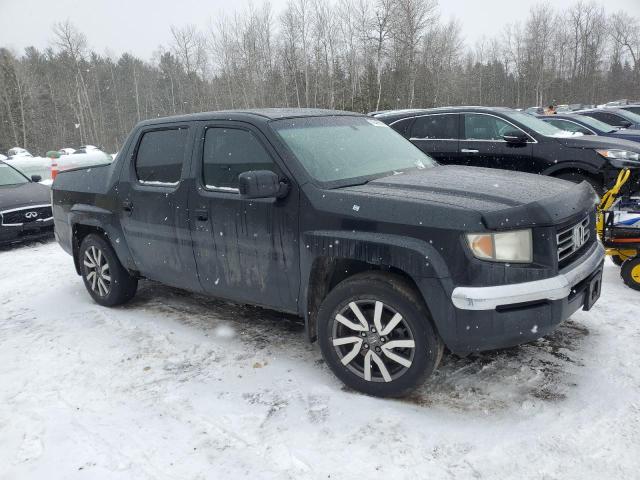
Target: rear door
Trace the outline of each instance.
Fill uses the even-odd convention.
[[[516,145],[508,143],[502,138],[504,133],[514,130],[522,130],[511,123],[493,114],[481,113],[464,113],[461,126],[460,155],[464,156],[466,165],[474,166],[533,172],[535,169],[531,161],[532,148],[530,143]]]
[[[130,162],[123,168],[118,188],[118,196],[121,206],[121,222],[127,242],[139,272],[146,277],[170,285],[191,290],[201,290],[197,274],[188,220],[187,204],[190,187],[190,159],[194,137],[194,126],[187,123],[177,123],[143,129],[138,134]]]
[[[459,156],[459,141],[458,137],[459,127],[459,115],[454,113],[444,113],[442,114],[432,114],[416,117],[410,127],[409,134],[410,141],[424,152],[442,164],[451,164],[464,163],[464,157]]]
[[[191,225],[197,266],[203,289],[213,295],[288,311],[296,312],[299,286],[298,201],[299,196],[297,186],[291,182],[289,194],[284,198],[245,199],[240,196],[238,188],[238,174],[253,170],[272,170],[285,179],[283,168],[277,163],[277,154],[262,133],[251,125],[241,122],[212,122],[201,125],[198,150],[194,162],[195,187],[190,192],[189,206],[193,221]]]

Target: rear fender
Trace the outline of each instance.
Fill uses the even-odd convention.
[[[76,268],[79,274],[79,266],[77,262],[77,250],[79,243],[76,237],[79,230],[87,229],[102,233],[110,243],[123,266],[130,270],[136,270],[136,266],[127,243],[118,219],[112,211],[92,205],[84,204],[76,204],[70,210],[68,217],[68,223],[71,227],[74,237],[73,241],[74,257],[76,264]]]

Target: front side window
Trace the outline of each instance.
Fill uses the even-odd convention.
[[[139,181],[144,184],[175,185],[180,181],[182,166],[184,159],[188,128],[176,128],[144,132],[138,147],[135,162],[135,169]]]
[[[244,172],[256,170],[270,170],[278,173],[270,155],[261,143],[251,132],[240,129],[215,127],[206,129],[203,157],[203,180],[207,188],[235,191],[238,189],[238,176]]]
[[[458,135],[458,128],[457,115],[449,114],[445,115],[432,115],[416,118],[411,130],[411,137],[415,139],[457,139]]]
[[[438,164],[422,152],[410,142],[384,123],[372,118],[345,115],[286,119],[269,123],[296,157],[311,177],[320,182],[331,183],[336,187],[350,185],[414,169],[424,169]]]
[[[10,166],[4,163],[0,162],[0,186],[15,185],[28,183],[29,181],[26,177]]]
[[[491,115],[477,114],[464,114],[464,138],[467,140],[502,140],[502,137],[506,132],[514,130],[513,126],[497,117]]]
[[[625,124],[625,120],[621,117],[617,115],[605,112],[589,112],[584,115],[590,116],[606,123],[610,125],[621,127]]]

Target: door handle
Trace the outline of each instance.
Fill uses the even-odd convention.
[[[208,219],[208,211],[204,209],[198,209],[194,211],[196,218],[199,221],[207,221]]]
[[[479,150],[473,149],[464,149],[464,148],[460,150],[462,154],[463,153],[479,153]]]
[[[122,207],[125,212],[130,216],[131,215],[133,210],[133,206],[132,202],[128,201],[125,201],[122,203]]]

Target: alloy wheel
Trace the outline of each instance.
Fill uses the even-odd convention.
[[[415,351],[415,343],[412,331],[402,315],[385,303],[375,300],[350,301],[334,318],[331,341],[341,363],[353,373],[366,381],[377,382],[390,382],[404,375],[412,365]]]
[[[86,278],[90,285],[93,292],[102,297],[108,296],[111,288],[111,279],[109,265],[105,256],[100,248],[91,245],[85,252],[83,261],[86,268],[87,269]]]

